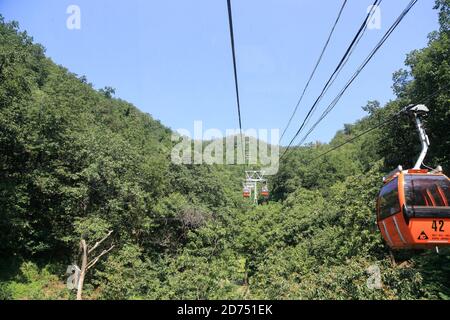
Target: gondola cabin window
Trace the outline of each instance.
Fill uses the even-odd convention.
[[[406,202],[408,206],[437,207],[445,207],[449,205],[450,197],[450,183],[445,176],[441,176],[425,175],[421,176],[415,175],[405,175],[405,190]]]
[[[440,175],[405,175],[405,190],[406,214],[409,218],[413,217],[422,218],[431,218],[429,217],[441,218],[450,216],[450,182],[447,177]]]
[[[379,219],[384,219],[399,212],[400,212],[400,206],[398,192],[398,179],[396,178],[384,186],[380,194],[379,201],[380,215]]]

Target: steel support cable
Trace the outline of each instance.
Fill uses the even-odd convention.
[[[320,117],[309,130],[299,143],[298,146],[304,143],[309,135],[312,133],[317,126],[334,108],[340,100],[344,94],[350,86],[359,75],[390,36],[395,30],[404,18],[412,8],[417,2],[419,0],[411,0],[411,1],[397,19],[391,26],[382,38],[357,70],[350,79],[341,91],[324,111]]]
[[[394,121],[399,116],[395,114],[394,118],[390,119],[387,120],[382,122],[376,126],[371,128],[344,142],[338,145],[323,153],[309,161],[308,163],[310,163],[334,151],[344,146],[345,145],[350,143],[371,132],[385,125]]]
[[[367,30],[366,26],[364,29],[355,43],[355,44],[349,53],[341,68],[336,74],[325,91],[324,94],[326,94],[331,86],[333,85],[342,70],[347,63],[362,38]],[[381,1],[376,5],[378,6],[372,6],[370,13],[369,11],[370,16],[367,22],[369,22],[372,17],[375,13],[376,12],[376,8],[380,6],[382,1]],[[308,125],[310,121],[316,110],[317,109],[314,109],[310,116],[306,121],[303,127],[304,128]],[[319,102],[323,99],[323,94],[321,98],[320,98]]]
[[[353,52],[355,46],[359,41],[361,36],[365,31],[369,22],[375,11],[374,9],[379,6],[382,0],[376,0],[373,4],[372,9],[367,15],[364,21],[361,25],[359,29],[336,68],[332,74],[323,88],[322,91],[308,112],[303,122],[285,150],[281,158],[282,159],[290,148],[296,139],[303,129],[307,121],[311,116],[318,104],[325,94],[336,77],[342,69],[348,59],[349,55]]]
[[[236,97],[238,117],[241,143],[244,160],[245,165],[246,164],[245,153],[245,147],[243,135],[242,124],[241,109],[240,102],[239,89],[237,71],[237,67],[235,50],[234,33],[233,26],[232,13],[231,0],[227,0],[228,16],[229,25],[229,29],[231,44],[232,55],[233,61],[234,77]]]
[[[344,9],[348,1],[349,0],[344,0],[337,17],[328,36],[328,37],[322,50],[310,76],[293,111],[289,119],[287,124],[284,129],[280,138],[280,142],[282,140],[294,117],[297,112],[300,105],[311,82],[322,60],[337,25],[340,19]]]
[[[347,144],[348,144],[373,131],[390,123],[394,121],[400,116],[404,114],[405,110],[406,109],[402,109],[401,111],[389,117],[391,118],[381,122],[377,125],[348,140],[336,146],[314,158],[308,162],[308,164],[334,151],[342,147]],[[431,99],[446,89],[450,88],[450,84],[447,85],[438,90],[434,91],[434,92],[423,99],[417,104],[423,104],[430,101]]]
[[[309,111],[299,129],[295,135],[290,142],[287,148],[284,153],[287,152],[294,142],[295,140],[302,131],[307,124],[314,113],[319,103],[332,85],[342,70],[345,65],[348,61],[351,55],[364,34],[367,28],[368,23],[372,17],[375,12],[375,8],[379,6],[382,1],[375,1],[370,12],[368,14],[365,20],[356,34],[346,52],[333,73],[324,87],[321,93],[318,97]],[[282,159],[284,155],[283,154]]]

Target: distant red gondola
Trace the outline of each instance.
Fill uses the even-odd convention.
[[[268,186],[263,186],[261,190],[261,196],[266,197],[266,198],[269,197],[269,191],[267,187]]]

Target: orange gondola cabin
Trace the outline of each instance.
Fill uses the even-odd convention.
[[[414,117],[422,146],[422,150],[413,169],[405,170],[400,166],[384,179],[384,185],[379,194],[377,205],[377,224],[387,244],[394,249],[428,249],[450,246],[450,179],[444,175],[440,166],[433,170],[421,169],[430,144],[429,139],[422,124],[421,117],[426,115],[430,110],[424,105],[410,105],[404,109],[402,113],[409,113]]]
[[[243,190],[243,196],[244,198],[248,198],[250,197],[250,193],[251,193],[249,188],[245,187]]]
[[[419,169],[404,170],[400,167],[387,178],[378,198],[377,209],[378,215],[377,220],[379,228],[388,245],[395,249],[424,249],[450,245],[450,180],[442,172]]]
[[[269,191],[267,186],[263,186],[261,190],[261,196],[265,198],[268,198],[269,196]]]

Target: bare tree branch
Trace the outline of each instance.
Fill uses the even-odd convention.
[[[104,241],[113,233],[112,229],[104,238],[97,242],[95,244],[92,248],[89,249],[88,253],[91,253],[93,251]]]
[[[86,270],[88,270],[95,265],[102,256],[106,254],[113,249],[115,245],[112,245],[109,249],[105,250],[103,250],[103,252],[99,255],[87,265]]]
[[[82,294],[84,281],[86,274],[86,272],[96,264],[102,256],[110,252],[115,246],[114,244],[108,249],[103,251],[96,257],[91,262],[88,257],[89,253],[91,253],[103,243],[113,232],[111,229],[104,238],[95,243],[93,247],[89,249],[85,239],[81,238],[80,243],[80,250],[82,262],[80,272],[77,288],[77,300],[82,300]]]

